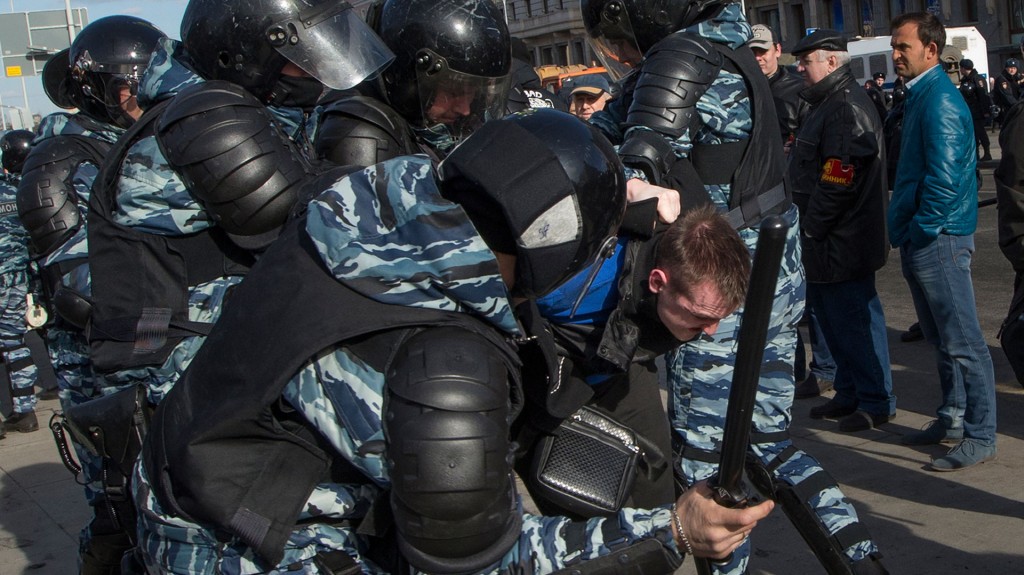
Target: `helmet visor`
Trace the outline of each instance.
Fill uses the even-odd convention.
[[[377,74],[393,60],[394,55],[363,21],[358,16],[347,2],[328,1],[306,8],[298,14],[298,18],[272,24],[266,31],[268,41],[283,56],[329,88],[339,90],[348,89]]]
[[[643,55],[638,43],[627,13],[618,3],[610,3],[602,12],[600,16],[600,25],[591,30],[588,40],[606,69],[614,80],[619,80],[638,65]]]
[[[453,138],[458,141],[466,137],[486,121],[503,117],[511,78],[506,74],[495,77],[472,75],[449,69],[444,60],[429,50],[423,50],[423,57],[428,58],[432,65],[417,66],[417,87],[422,116],[426,127],[442,124],[447,126]]]

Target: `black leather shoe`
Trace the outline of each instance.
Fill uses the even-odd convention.
[[[923,333],[921,330],[919,323],[915,322],[905,332],[901,333],[900,338],[901,342],[913,342],[923,339]]]
[[[846,406],[839,404],[834,398],[823,404],[812,408],[809,413],[810,418],[815,419],[820,419],[824,418],[831,419],[835,419],[847,416],[857,411],[855,406]]]
[[[888,422],[895,417],[895,415],[877,414],[871,414],[861,410],[858,410],[853,413],[839,420],[839,430],[845,432],[855,432],[869,430]]]
[[[811,373],[800,383],[796,385],[794,396],[797,399],[803,399],[817,397],[822,393],[833,388],[833,381],[825,379],[818,379],[814,373]]]
[[[5,423],[7,429],[24,433],[32,432],[39,429],[38,422],[34,410],[26,413],[15,413],[8,417]]]

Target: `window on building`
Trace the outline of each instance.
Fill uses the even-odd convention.
[[[776,8],[759,9],[757,22],[766,25],[776,33],[781,34],[781,22],[779,10]]]
[[[857,24],[856,33],[862,36],[872,36],[877,35],[875,29],[877,25],[875,11],[874,0],[856,0],[854,7],[856,11]]]
[[[541,61],[541,65],[554,65],[555,61],[554,48],[550,46],[545,46],[540,49]]]
[[[804,12],[804,8],[802,4],[794,4],[789,6],[790,10],[791,21],[797,34],[796,39],[802,38],[806,30],[807,26],[806,20]],[[786,35],[786,31],[781,31],[784,44],[785,46]]]
[[[979,22],[979,15],[978,6],[979,0],[963,0],[962,10],[963,20],[966,22]]]
[[[921,4],[923,0],[891,0],[890,4],[891,8],[891,14],[897,15],[909,12],[923,11],[925,7]]]
[[[574,40],[571,45],[572,47],[572,58],[570,64],[587,64],[585,54],[584,42],[581,40]]]
[[[560,44],[556,44],[555,49],[555,64],[562,66],[568,65],[568,43],[562,43]]]
[[[1010,23],[1008,27],[1011,35],[1024,33],[1024,0],[1010,0],[1009,4],[1008,13]]]
[[[830,0],[819,0],[818,5],[818,21],[815,27],[820,28],[826,28],[842,30],[842,2]],[[836,18],[838,8],[838,21]]]

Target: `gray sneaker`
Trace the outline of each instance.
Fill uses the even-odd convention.
[[[996,444],[988,445],[974,439],[967,438],[963,440],[954,447],[944,456],[931,460],[931,470],[941,472],[958,471],[995,459],[996,455]]]
[[[963,428],[957,428],[948,429],[938,420],[932,420],[923,430],[915,432],[908,433],[902,436],[901,443],[905,445],[934,445],[942,443],[953,444],[960,442],[963,438]]]

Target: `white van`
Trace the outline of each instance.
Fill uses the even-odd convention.
[[[884,89],[891,89],[896,77],[892,63],[891,36],[875,36],[852,40],[847,44],[851,59],[851,70],[858,83],[862,84],[880,70],[886,74]],[[989,75],[987,44],[984,38],[974,26],[969,27],[951,27],[946,29],[947,44],[954,46],[962,52],[964,58],[972,60],[978,73],[988,79]]]

